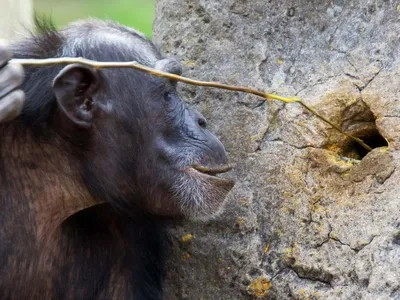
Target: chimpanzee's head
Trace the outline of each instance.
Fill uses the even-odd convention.
[[[233,186],[233,181],[215,176],[229,170],[225,149],[219,140],[208,130],[205,118],[199,113],[189,108],[177,94],[176,83],[133,69],[95,69],[81,65],[69,65],[64,67],[38,68],[28,68],[24,89],[27,95],[27,102],[21,118],[33,128],[45,133],[54,132],[53,136],[61,137],[66,149],[71,147],[76,158],[81,162],[82,178],[89,190],[94,196],[121,206],[161,216],[184,216],[196,219],[202,219],[215,215],[219,210],[227,194]],[[17,45],[15,56],[36,58],[51,57],[82,57],[99,61],[135,61],[168,73],[181,74],[181,67],[175,59],[162,57],[153,44],[140,33],[115,23],[92,20],[73,24],[58,32],[53,29],[46,29],[40,34]]]

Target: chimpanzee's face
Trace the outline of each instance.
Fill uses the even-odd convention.
[[[229,170],[225,149],[219,140],[206,128],[206,121],[201,114],[189,108],[178,95],[174,82],[147,74],[137,70],[123,69],[111,69],[96,71],[79,66],[70,66],[61,72],[55,81],[54,88],[61,109],[79,127],[79,131],[85,131],[84,170],[86,178],[91,178],[87,184],[98,196],[107,198],[115,203],[150,213],[163,216],[184,216],[195,219],[205,219],[213,216],[219,211],[226,196],[233,186],[233,181],[216,176]],[[161,60],[155,66],[164,71],[178,73],[173,61]],[[67,105],[78,106],[70,110]],[[62,100],[70,97],[76,100]]]

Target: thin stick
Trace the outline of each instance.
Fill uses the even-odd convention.
[[[17,63],[26,66],[50,66],[55,65],[80,64],[92,67],[96,69],[107,68],[131,68],[143,71],[156,76],[183,82],[188,84],[207,87],[211,87],[253,94],[269,100],[274,99],[288,103],[292,101],[288,98],[281,97],[277,95],[264,93],[254,89],[227,85],[214,82],[207,82],[195,80],[174,74],[167,73],[148,67],[142,65],[135,61],[127,62],[100,62],[82,58],[66,58],[34,59],[12,59],[10,63]]]
[[[350,138],[358,143],[367,150],[370,151],[373,149],[368,145],[361,139],[353,136],[341,130],[341,128],[330,121],[323,116],[318,113],[312,108],[308,106],[303,102],[302,101],[298,101],[299,104],[316,116],[331,126],[338,131]]]
[[[210,82],[200,81],[177,75],[164,72],[142,65],[135,61],[127,62],[100,62],[82,58],[72,58],[64,57],[62,58],[36,59],[13,59],[9,62],[20,64],[24,66],[37,67],[50,66],[57,65],[78,64],[89,66],[96,69],[107,68],[127,68],[136,69],[156,76],[186,83],[192,85],[222,89],[247,93],[255,95],[263,98],[266,100],[276,100],[288,103],[297,102],[317,117],[351,139],[358,143],[367,150],[370,151],[373,149],[360,139],[348,134],[339,127],[318,113],[312,108],[305,104],[300,98],[294,97],[288,98],[273,94],[265,93],[251,88],[228,85],[214,82]]]

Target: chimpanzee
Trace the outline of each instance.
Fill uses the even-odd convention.
[[[23,91],[19,90],[18,87],[21,83],[23,78],[23,73],[21,65],[8,65],[7,63],[11,58],[11,53],[9,49],[6,44],[2,41],[0,41],[0,122],[9,121],[15,118],[20,113],[25,97]]]
[[[97,69],[77,64],[63,66],[25,68],[25,80],[22,86],[26,99],[20,118],[0,126],[1,143],[0,148],[0,299],[162,299],[163,263],[165,248],[163,231],[167,220],[180,218],[205,219],[212,217],[219,211],[226,196],[233,186],[233,181],[216,176],[229,170],[226,153],[220,141],[207,130],[205,117],[188,107],[178,96],[174,82],[132,69]],[[74,23],[61,30],[43,24],[39,26],[39,33],[14,44],[12,49],[15,58],[83,57],[99,61],[134,61],[166,72],[181,74],[181,67],[175,59],[163,57],[153,44],[139,32],[110,21],[87,20]]]

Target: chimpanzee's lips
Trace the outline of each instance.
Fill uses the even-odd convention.
[[[189,169],[194,171],[198,174],[204,177],[217,184],[218,185],[226,186],[227,187],[232,188],[234,184],[234,180],[225,178],[217,177],[218,174],[226,173],[233,169],[231,165],[214,166],[210,167],[197,164],[193,164]]]
[[[217,174],[226,173],[233,169],[231,165],[218,166],[212,167],[203,166],[198,164],[195,164],[191,167],[198,171],[204,174],[207,174],[212,176],[216,176]]]

